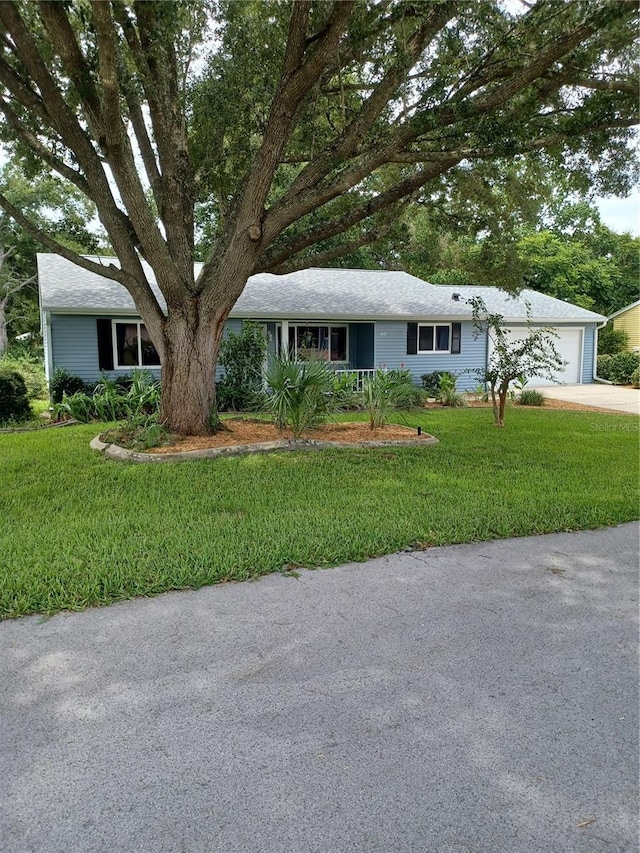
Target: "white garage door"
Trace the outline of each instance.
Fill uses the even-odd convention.
[[[563,361],[567,362],[564,370],[556,373],[555,378],[560,384],[577,384],[581,382],[582,342],[583,329],[579,328],[556,328],[558,337],[554,339],[554,344]],[[554,384],[546,377],[537,376],[529,379],[528,386],[547,386]],[[513,340],[520,340],[527,337],[529,331],[516,329],[511,332],[509,337]],[[489,342],[489,352],[491,353],[493,343]]]

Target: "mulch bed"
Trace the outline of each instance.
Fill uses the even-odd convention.
[[[214,435],[203,437],[173,437],[170,444],[149,449],[147,453],[162,454],[244,445],[293,439],[292,433],[288,430],[280,430],[271,423],[242,418],[224,420],[225,428]],[[345,423],[330,423],[304,433],[302,440],[325,441],[348,444],[363,442],[398,441],[412,441],[432,438],[424,432],[419,437],[415,428],[394,424],[390,424],[382,428],[372,430],[366,422],[347,422]],[[614,412],[610,410],[547,398],[542,408],[569,411],[600,412]],[[467,400],[467,407],[491,409],[491,403]],[[444,408],[438,403],[427,403],[424,407],[425,412]]]
[[[202,437],[192,436],[182,437],[176,436],[170,445],[148,449],[148,453],[161,454],[246,445],[268,442],[291,440],[293,436],[290,430],[282,430],[270,423],[245,419],[224,420],[224,429],[211,436]],[[393,424],[372,430],[367,423],[357,422],[327,424],[315,429],[307,431],[302,436],[303,440],[323,441],[348,444],[361,442],[406,441],[426,440],[432,437],[427,434],[417,435],[417,429]]]

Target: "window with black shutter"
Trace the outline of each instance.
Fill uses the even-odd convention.
[[[109,319],[97,319],[98,366],[100,371],[112,371],[114,368],[114,361],[112,331],[112,321]]]
[[[461,323],[452,323],[451,328],[451,354],[460,354],[461,350]]]
[[[407,323],[407,355],[415,355],[418,351],[418,323]]]

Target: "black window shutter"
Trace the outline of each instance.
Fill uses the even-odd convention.
[[[461,351],[461,323],[452,323],[451,332],[451,354],[459,354]]]
[[[407,355],[417,354],[417,347],[418,327],[418,323],[407,323]]]
[[[112,334],[112,321],[109,319],[97,319],[97,335],[99,371],[112,371],[114,368],[114,360]]]

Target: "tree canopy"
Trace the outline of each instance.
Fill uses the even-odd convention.
[[[70,183],[91,201],[120,263],[107,267],[80,256],[22,211],[9,194],[0,194],[0,207],[46,246],[86,268],[116,280],[129,290],[160,355],[163,371],[163,417],[178,432],[206,432],[214,399],[213,374],[225,320],[251,274],[262,271],[280,273],[329,263],[389,235],[412,200],[432,198],[472,176],[519,157],[542,154],[578,179],[624,191],[633,179],[628,142],[637,117],[637,63],[632,52],[639,10],[633,0],[539,0],[525,3],[388,0],[267,2],[105,2],[7,2],[0,3],[2,46],[0,66],[2,137],[29,170],[47,169]],[[147,261],[167,302],[166,315],[152,291],[141,260]],[[206,255],[196,280],[193,265],[197,241]]]
[[[88,229],[87,224],[95,212],[93,205],[82,193],[55,175],[41,174],[30,177],[10,160],[0,170],[0,188],[23,213],[39,223],[41,229],[45,223],[48,233],[73,252],[97,252],[101,246],[99,238]],[[38,306],[35,256],[39,244],[7,214],[3,210],[0,214],[0,357],[6,349],[10,338],[23,333],[38,335],[40,326]]]

